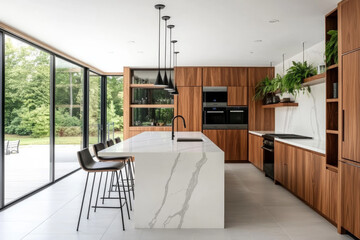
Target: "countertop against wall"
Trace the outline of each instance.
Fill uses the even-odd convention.
[[[313,139],[285,139],[275,138],[275,142],[276,141],[284,143],[301,148],[312,151],[317,152],[321,154],[325,154],[326,152],[326,144],[325,140]],[[263,137],[261,136],[265,135],[263,134],[276,133],[272,131],[249,131],[250,134],[252,134]],[[281,133],[283,132],[275,132],[277,133]]]

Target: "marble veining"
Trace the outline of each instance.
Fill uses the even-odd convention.
[[[185,214],[189,207],[189,202],[191,198],[192,194],[195,189],[197,185],[200,171],[202,167],[206,162],[207,160],[206,155],[204,152],[201,159],[196,163],[196,167],[189,182],[188,189],[187,187],[185,200],[184,202],[181,209],[177,212],[167,217],[167,218],[164,222],[164,229],[168,223],[176,216],[179,216],[180,218],[178,225],[178,228],[181,228],[183,223]]]

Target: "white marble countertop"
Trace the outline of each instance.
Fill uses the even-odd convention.
[[[224,152],[201,132],[175,132],[175,136],[174,140],[171,140],[171,132],[167,131],[159,132],[161,131],[156,131],[150,132],[144,132],[126,140],[120,143],[114,145],[99,152],[99,156],[120,156],[133,155],[137,153],[174,153],[191,152],[195,153],[214,152]],[[177,142],[176,139],[178,138],[199,138],[203,139],[203,142]]]
[[[298,147],[305,149],[323,154],[327,153],[326,152],[326,144],[325,140],[313,139],[285,139],[275,138],[275,142],[276,141],[284,143]],[[249,133],[259,136],[263,136],[265,134],[274,133],[276,132],[272,131],[249,131]],[[281,132],[277,132],[275,133],[280,133]]]

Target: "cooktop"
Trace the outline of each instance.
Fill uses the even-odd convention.
[[[305,136],[293,134],[278,134],[274,133],[276,134],[265,134],[264,137],[272,138],[289,139],[312,139],[312,137]]]

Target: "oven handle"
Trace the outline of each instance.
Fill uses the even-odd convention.
[[[274,152],[274,150],[269,148],[267,148],[263,146],[261,148],[267,151]]]
[[[243,110],[230,110],[230,112],[239,113],[241,113],[245,111]]]
[[[206,113],[224,113],[224,111],[206,111]]]

